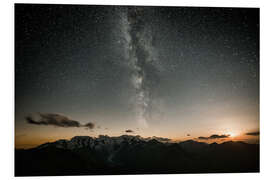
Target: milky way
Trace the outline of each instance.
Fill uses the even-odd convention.
[[[157,52],[152,44],[152,36],[151,29],[144,20],[144,9],[138,7],[136,8],[128,8],[124,11],[121,12],[120,21],[121,26],[123,35],[126,42],[125,50],[126,58],[133,72],[131,79],[133,85],[136,93],[134,101],[135,105],[135,109],[137,116],[137,120],[140,126],[144,127],[148,127],[147,119],[148,113],[148,109],[150,105],[151,101],[150,96],[151,91],[149,87],[149,83],[153,83],[153,79],[148,79],[150,75],[149,73],[152,73],[158,69],[153,62],[158,60],[157,57]],[[153,72],[148,72],[150,68]],[[159,77],[155,76],[155,81]]]

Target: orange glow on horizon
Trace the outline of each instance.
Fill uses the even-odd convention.
[[[241,141],[255,143],[259,142],[259,136],[249,136],[244,133],[242,133],[234,131],[228,131],[225,133],[217,133],[215,134],[222,135],[228,135],[228,137],[227,138],[199,139],[200,136],[196,135],[192,136],[192,135],[187,136],[187,135],[180,136],[176,137],[163,135],[162,134],[158,135],[159,134],[147,135],[142,133],[142,135],[138,134],[127,134],[130,135],[140,135],[140,136],[145,138],[155,136],[159,137],[170,138],[173,142],[177,142],[189,140],[192,140],[200,142],[211,143],[222,143],[228,141]],[[16,136],[15,139],[15,148],[32,148],[44,143],[58,141],[56,140],[62,139],[66,139],[68,140],[75,136],[86,135],[94,137],[98,137],[98,135],[103,133],[96,134],[80,133],[76,132],[78,133],[71,134],[73,133],[68,134],[68,135],[64,133],[60,135],[56,135],[48,137],[38,136]],[[121,134],[123,133],[115,134],[105,133],[109,136],[120,136],[125,134],[127,133]],[[205,137],[209,137],[213,134],[211,133],[208,134],[203,136]]]

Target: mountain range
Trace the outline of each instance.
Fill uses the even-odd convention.
[[[15,176],[47,176],[70,175],[93,175],[126,174],[153,174],[198,173],[217,173],[250,172],[259,172],[259,144],[250,144],[239,141],[230,141],[219,144],[215,143],[209,144],[192,140],[177,142],[172,142],[165,138],[153,137],[149,138],[145,138],[138,136],[124,135],[117,137],[112,137],[101,135],[98,137],[80,136],[76,136],[69,140],[59,140],[54,142],[46,143],[30,149],[15,149]]]

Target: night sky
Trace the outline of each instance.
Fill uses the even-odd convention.
[[[200,137],[210,137],[214,134],[221,137],[228,137],[243,140],[258,139],[259,123],[259,9],[253,8],[213,8],[181,7],[147,7],[67,5],[45,5],[15,4],[15,123],[16,147],[29,147],[45,142],[60,139],[68,139],[76,135],[97,136],[101,134],[116,136],[124,134],[137,135],[148,137],[154,136],[170,138],[174,140],[193,139]]]

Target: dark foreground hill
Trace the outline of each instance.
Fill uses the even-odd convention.
[[[51,143],[47,143],[31,149],[25,150],[15,149],[15,176],[22,176],[79,175],[94,175],[117,174],[142,174],[197,173],[215,173],[238,172],[259,172],[259,144],[249,144],[242,142],[233,142],[231,141],[220,144],[215,143],[209,144],[193,141],[191,140],[178,143],[173,143],[161,142],[155,139],[146,140],[138,136],[129,136],[125,135],[118,137],[99,136],[99,138],[94,138],[86,136],[77,136],[69,140],[61,140]]]

